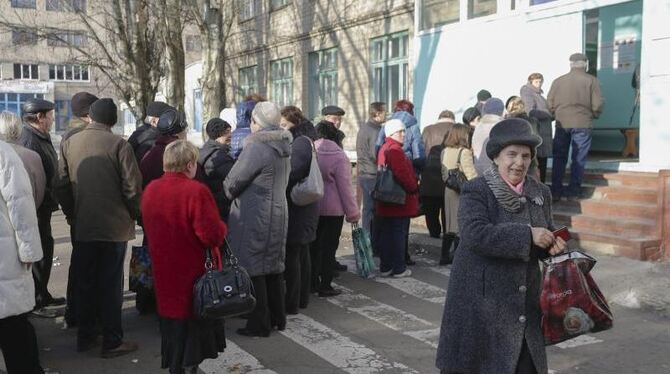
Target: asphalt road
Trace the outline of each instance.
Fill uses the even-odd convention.
[[[201,372],[208,373],[300,374],[353,373],[437,373],[434,362],[444,299],[449,278],[449,267],[437,267],[438,254],[435,247],[423,246],[427,250],[414,256],[419,263],[411,269],[414,274],[411,278],[397,279],[381,278],[370,280],[362,279],[350,272],[344,273],[336,280],[337,286],[345,290],[342,296],[331,298],[313,298],[308,309],[302,314],[290,317],[287,329],[282,332],[274,332],[270,338],[249,338],[236,335],[234,331],[245,322],[239,318],[227,322],[228,348],[218,359],[205,361],[201,366]],[[554,373],[638,373],[649,374],[670,373],[670,320],[652,312],[627,309],[614,305],[615,329],[582,337],[558,346],[548,347],[549,366]],[[100,359],[95,351],[81,354],[75,352],[75,331],[63,329],[62,320],[32,319],[37,329],[43,366],[63,374],[78,373],[167,373],[160,369],[160,338],[155,317],[141,317],[135,311],[133,301],[124,303],[124,327],[127,339],[139,342],[140,350],[134,354],[110,360]],[[55,295],[63,295],[69,262],[69,243],[67,228],[61,215],[54,218],[54,231],[57,243],[55,264],[51,289]],[[350,235],[344,232],[340,247],[341,261],[353,268]],[[0,359],[0,370],[5,368]]]

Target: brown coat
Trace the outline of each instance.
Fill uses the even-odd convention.
[[[59,166],[57,190],[64,212],[75,229],[76,241],[101,241],[124,242],[135,238],[135,220],[139,213],[139,206],[142,189],[141,175],[131,146],[120,136],[113,134],[109,126],[93,123],[65,141],[62,146],[63,152]]]
[[[438,122],[437,123],[426,127],[422,133],[422,137],[424,144],[426,153],[429,153],[433,146],[439,145],[443,145],[444,138],[449,131],[453,127],[453,123],[447,122]]]
[[[593,119],[598,118],[602,110],[603,102],[601,94],[599,81],[593,76],[587,73],[582,69],[573,68],[570,72],[558,78],[553,82],[549,92],[547,102],[550,111],[563,128],[591,128]]]

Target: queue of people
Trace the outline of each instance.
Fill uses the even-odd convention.
[[[586,74],[585,55],[570,56],[571,72],[555,81],[546,101],[542,95],[543,75],[533,72],[518,94],[503,102],[485,90],[479,91],[477,104],[464,112],[462,125],[448,109],[422,134],[410,100],[396,102],[387,121],[385,103],[371,103],[368,121],[360,126],[356,141],[362,207],[357,204],[352,182],[352,166],[343,149],[346,134],[340,129],[345,111],[335,105],[322,108],[323,119],[314,126],[296,106],[282,108],[258,95],[246,97],[233,114],[229,109],[207,123],[205,144],[200,150],[185,139],[187,124],[184,113],[160,101],[149,104],[144,124],[127,141],[111,132],[119,110],[113,100],[81,92],[72,99],[73,122],[61,144],[60,159],[48,135],[54,120],[54,103],[34,98],[22,104],[23,123],[10,113],[0,113],[0,163],[5,220],[0,239],[10,251],[0,257],[0,297],[12,301],[0,304],[0,345],[10,373],[42,373],[35,331],[27,317],[29,313],[49,318],[52,306],[66,304],[66,325],[77,329],[76,350],[83,353],[99,346],[101,358],[113,358],[137,351],[139,344],[124,339],[122,319],[123,265],[128,241],[135,238],[135,225],[140,222],[152,262],[153,296],[161,335],[161,366],[171,373],[197,373],[199,363],[225,350],[224,320],[199,320],[192,313],[193,284],[203,273],[207,250],[229,247],[251,278],[257,303],[237,334],[263,338],[286,328],[287,316],[308,307],[310,296],[335,297],[341,293],[331,282],[347,267],[335,261],[344,222],[362,224],[370,231],[375,254],[381,259],[379,276],[399,278],[412,276],[409,244],[410,219],[424,214],[431,237],[442,238],[441,265],[453,263],[436,362],[442,373],[481,372],[546,373],[546,358],[539,325],[539,259],[565,251],[566,243],[553,235],[552,203],[563,197],[578,199],[585,158],[590,142],[590,123],[601,111],[602,103],[596,79]],[[53,254],[51,215],[60,205],[70,226],[73,252],[66,299],[52,296],[47,289]],[[309,176],[315,164],[323,181],[323,198],[305,205],[292,200],[291,190]],[[375,195],[380,171],[390,172],[403,197],[401,202],[388,202]],[[568,143],[572,142],[574,159],[569,188],[561,187]],[[548,156],[554,156],[552,192],[544,183]],[[558,121],[551,146],[551,122]]]

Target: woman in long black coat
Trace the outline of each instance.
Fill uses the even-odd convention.
[[[316,238],[316,231],[319,217],[318,202],[303,206],[294,205],[290,197],[290,193],[294,186],[309,175],[311,162],[317,162],[316,158],[312,160],[313,142],[317,136],[313,124],[306,119],[298,107],[288,106],[281,110],[281,127],[291,132],[293,139],[291,146],[291,172],[289,176],[287,191],[288,211],[288,228],[286,250],[284,278],[286,282],[286,314],[298,314],[298,308],[306,308],[308,304],[311,284],[311,268],[310,245]]]
[[[547,364],[541,326],[540,295],[541,281],[539,259],[562,252],[567,246],[562,239],[554,237],[550,230],[554,229],[551,210],[551,195],[548,187],[527,176],[528,168],[541,139],[532,133],[529,122],[514,118],[501,121],[492,129],[486,151],[495,164],[482,175],[465,184],[460,197],[459,222],[461,239],[452,268],[442,324],[436,364],[442,373],[485,374],[548,373]]]

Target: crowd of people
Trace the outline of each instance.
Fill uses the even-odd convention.
[[[135,223],[141,224],[152,262],[153,288],[148,296],[137,294],[137,309],[144,313],[156,310],[160,321],[162,367],[173,373],[196,373],[202,360],[216,357],[225,347],[223,320],[199,320],[192,315],[193,284],[205,271],[206,250],[229,247],[251,278],[257,302],[237,334],[268,338],[274,329],[285,330],[288,316],[308,307],[311,294],[329,298],[341,294],[331,281],[347,268],[335,259],[344,222],[361,224],[370,233],[374,252],[380,259],[379,277],[411,277],[414,263],[408,250],[410,219],[424,214],[430,236],[442,239],[441,265],[453,263],[436,364],[445,373],[479,372],[542,373],[547,371],[540,328],[538,259],[565,251],[565,241],[552,235],[551,202],[578,198],[593,118],[599,115],[602,105],[597,80],[586,72],[586,56],[573,54],[570,73],[555,80],[545,101],[542,74],[532,73],[517,95],[504,102],[482,89],[474,106],[465,110],[460,124],[452,111],[443,110],[436,123],[421,130],[409,100],[398,100],[388,114],[384,103],[376,102],[369,105],[369,119],[360,126],[356,140],[356,175],[362,203],[358,205],[351,163],[343,149],[344,132],[340,129],[345,111],[337,106],[325,106],[316,126],[296,106],[281,107],[255,94],[206,123],[207,140],[200,150],[185,139],[188,127],[184,113],[160,101],[147,105],[145,122],[126,140],[110,131],[117,122],[118,107],[112,100],[81,92],[71,100],[73,118],[57,153],[49,136],[54,120],[54,103],[32,98],[22,105],[22,119],[8,112],[0,113],[0,156],[2,207],[0,270],[0,343],[9,374],[41,373],[35,330],[28,319],[29,312],[42,317],[54,317],[54,306],[66,304],[66,326],[77,329],[76,350],[83,353],[99,346],[102,358],[112,358],[138,350],[138,344],[124,340],[121,314],[126,243],[135,238]],[[51,215],[60,206],[71,228],[72,252],[66,299],[53,297],[48,290],[54,243],[51,233]],[[307,178],[315,165],[323,178],[323,198],[305,205],[291,197],[292,189]],[[395,204],[374,198],[379,170],[389,170],[406,197]],[[571,182],[566,190],[562,184],[569,145],[573,144]],[[552,191],[545,184],[548,157],[553,157]],[[557,125],[552,139],[552,121]]]

